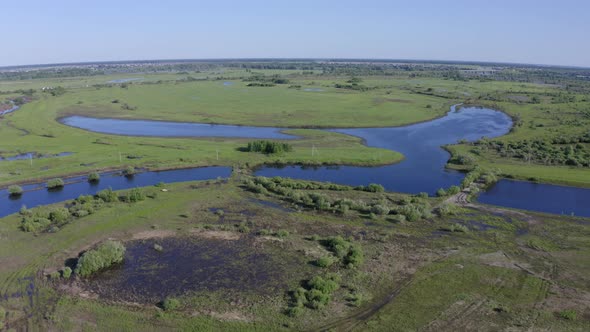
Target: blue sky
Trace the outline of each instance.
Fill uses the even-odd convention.
[[[93,1],[65,0],[0,0],[0,28],[3,47],[0,53],[0,66],[47,63],[157,59],[212,58],[366,58],[464,60],[590,66],[590,0],[511,0],[474,0],[352,1],[344,0],[252,1],[110,0]]]

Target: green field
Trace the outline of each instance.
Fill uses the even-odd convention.
[[[38,73],[49,78],[0,80],[0,100],[26,101],[20,110],[0,118],[0,156],[9,157],[24,153],[53,155],[68,151],[72,155],[12,161],[0,160],[0,186],[133,167],[156,170],[220,165],[234,168],[229,179],[159,185],[54,204],[0,218],[0,330],[111,331],[133,330],[232,331],[314,330],[355,331],[537,331],[590,331],[589,219],[510,210],[463,201],[458,196],[432,197],[385,192],[378,184],[356,188],[325,183],[251,177],[254,168],[266,163],[320,165],[383,165],[401,161],[405,157],[396,151],[367,147],[360,138],[321,130],[325,128],[401,126],[443,117],[451,105],[461,103],[498,109],[510,115],[516,124],[509,134],[495,139],[445,146],[452,155],[448,167],[469,171],[477,167],[504,177],[590,187],[590,142],[583,141],[590,125],[590,83],[566,69],[504,68],[492,76],[463,76],[480,65],[381,66],[372,64],[272,63],[202,64],[157,72],[151,67],[85,77],[67,76],[68,70]],[[130,296],[141,283],[119,291],[108,276],[125,277],[125,261],[88,279],[77,274],[65,279],[65,266],[77,266],[76,258],[108,239],[120,241],[129,248],[138,243],[146,246],[145,256],[169,255],[188,243],[213,243],[216,250],[193,250],[187,255],[205,263],[223,259],[215,277],[200,281],[209,290],[189,291],[156,300]],[[253,139],[133,137],[95,133],[63,125],[57,120],[70,114],[102,118],[137,119],[279,127],[298,137],[277,153],[244,152]],[[173,279],[194,266],[196,272],[209,267],[195,263],[163,269],[164,263],[144,263],[139,270],[145,278],[156,274],[163,282],[173,280],[192,290],[190,281]],[[224,251],[239,242],[240,253]],[[239,283],[253,275],[262,282]],[[108,83],[133,78],[127,83]],[[229,271],[244,271],[237,277]]]

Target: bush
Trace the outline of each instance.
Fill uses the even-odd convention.
[[[142,190],[138,188],[135,188],[130,190],[126,197],[126,201],[130,203],[133,203],[145,200],[145,195],[142,191]]]
[[[123,262],[125,251],[126,250],[124,246],[121,242],[108,240],[100,245],[95,249],[90,250],[86,252],[81,256],[75,269],[75,273],[83,277],[86,277],[96,272],[109,267],[114,264]]]
[[[448,195],[453,195],[457,194],[461,191],[460,187],[459,187],[455,185],[454,185],[450,187],[447,192]]]
[[[65,185],[63,180],[60,178],[56,178],[48,181],[47,182],[46,187],[49,189],[54,189],[61,188]]]
[[[442,197],[447,196],[447,192],[442,188],[441,188],[437,190],[436,194],[438,197]]]
[[[98,198],[107,203],[114,202],[118,201],[118,195],[110,188],[109,188],[98,192],[97,195]]]
[[[328,256],[325,256],[320,258],[314,263],[319,267],[326,268],[332,266],[335,261],[332,257]]]
[[[12,185],[8,187],[8,192],[10,196],[18,196],[22,195],[23,191],[22,187],[21,187],[17,185]]]
[[[285,238],[289,236],[289,232],[285,230],[279,230],[276,234],[277,237],[281,238]]]
[[[70,267],[65,267],[62,272],[62,274],[63,278],[68,279],[71,277],[73,271],[72,270]]]
[[[88,182],[95,183],[99,181],[100,179],[100,174],[97,172],[93,172],[88,175]]]
[[[56,208],[49,213],[49,219],[55,224],[60,225],[66,223],[70,217],[70,214],[68,209],[64,208]]]
[[[292,146],[287,143],[270,141],[266,140],[259,140],[257,141],[249,142],[245,150],[248,152],[261,152],[267,154],[274,154],[292,151]]]
[[[385,190],[383,186],[379,184],[370,183],[365,189],[365,191],[372,192],[376,192],[374,193],[380,192],[384,192]]]
[[[162,309],[164,309],[166,311],[171,311],[176,309],[180,307],[180,302],[178,299],[169,297],[162,302]]]
[[[454,232],[461,232],[465,233],[469,231],[469,229],[465,226],[461,224],[450,224],[452,225],[442,227],[441,229],[445,231]]]
[[[565,310],[561,310],[563,311],[559,312],[559,317],[560,317],[567,320],[576,320],[577,318],[577,312],[571,309],[567,309]]]
[[[51,221],[50,220],[46,218],[36,217],[26,217],[22,219],[20,228],[24,231],[27,232],[40,232],[45,230],[51,225]]]
[[[130,166],[127,166],[123,171],[123,175],[129,177],[130,177],[136,174],[136,171],[134,167]]]
[[[155,248],[153,249],[159,252],[162,252],[163,251],[163,247],[162,246],[158,244],[154,244],[153,248]]]
[[[378,205],[374,205],[371,209],[371,212],[378,215],[385,215],[389,214],[390,210],[388,207],[382,205],[376,204]]]

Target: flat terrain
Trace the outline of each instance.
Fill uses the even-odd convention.
[[[9,311],[8,322],[15,327],[30,324],[48,329],[68,330],[177,329],[273,330],[282,328],[380,330],[395,326],[397,330],[496,330],[502,327],[580,331],[588,329],[590,296],[587,257],[590,251],[586,238],[590,235],[589,223],[583,219],[515,213],[498,209],[492,214],[484,206],[458,208],[453,214],[411,222],[397,222],[387,216],[370,217],[353,211],[344,215],[328,212],[316,212],[288,203],[275,194],[252,194],[240,186],[241,180],[234,178],[229,183],[203,182],[178,184],[143,189],[150,198],[138,203],[111,203],[92,215],[72,221],[55,233],[33,234],[19,230],[19,215],[4,218],[0,224],[0,261],[0,290],[11,300],[1,305]],[[206,292],[200,286],[179,296],[181,305],[177,311],[164,312],[156,306],[156,300],[134,299],[121,292],[106,296],[110,282],[98,290],[83,280],[47,280],[44,275],[61,268],[68,259],[108,238],[130,241],[144,241],[146,250],[159,243],[163,246],[162,255],[173,249],[176,237],[198,241],[219,241],[223,251],[192,254],[204,264],[212,257],[228,254],[234,240],[255,243],[243,252],[243,258],[261,254],[282,257],[281,261],[300,262],[285,265],[265,259],[258,261],[236,261],[215,273],[233,273],[230,266],[240,264],[245,279],[256,266],[258,276],[267,278],[260,289],[244,286],[240,292],[220,279],[222,287]],[[302,316],[291,317],[285,314],[291,300],[289,292],[308,279],[328,272],[337,273],[342,278],[341,285],[323,310],[304,309]],[[336,234],[350,239],[364,251],[364,262],[356,268],[339,267],[337,263],[326,270],[314,265],[315,259],[330,254],[320,241]],[[323,194],[331,199],[344,198],[367,202],[385,202],[393,209],[406,195],[323,190],[302,192]],[[562,318],[567,309],[575,312],[576,319]],[[167,265],[171,277],[182,266]],[[458,223],[466,228],[460,232],[447,230]],[[436,206],[441,201],[429,199],[427,203]],[[278,288],[267,294],[271,284]]]

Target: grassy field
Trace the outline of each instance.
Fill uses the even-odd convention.
[[[227,183],[213,181],[184,183],[142,189],[150,198],[138,203],[111,203],[89,216],[75,220],[55,233],[31,234],[18,229],[20,216],[15,215],[0,219],[0,295],[20,294],[2,302],[9,326],[18,328],[72,330],[218,330],[343,329],[366,330],[444,330],[550,329],[581,331],[589,328],[588,314],[588,265],[584,263],[590,249],[586,240],[590,229],[582,219],[534,214],[528,216],[498,209],[492,216],[486,209],[458,208],[453,214],[412,222],[398,222],[387,216],[370,216],[366,214],[321,212],[291,204],[274,194],[253,194],[241,187],[241,180],[235,176]],[[273,250],[296,257],[304,263],[286,274],[284,292],[262,296],[255,292],[220,291],[201,293],[189,293],[181,298],[181,308],[172,312],[160,309],[153,303],[131,303],[103,300],[84,290],[84,282],[47,280],[44,276],[62,267],[66,260],[108,238],[123,240],[160,238],[177,236],[225,240],[249,237],[258,244],[251,250]],[[328,306],[320,310],[305,309],[305,314],[293,318],[285,314],[289,301],[288,291],[295,288],[306,278],[326,271],[314,265],[315,259],[330,253],[313,238],[323,239],[335,235],[349,237],[363,249],[365,260],[358,268],[350,269],[333,266],[327,270],[342,275],[341,287],[334,293]],[[398,194],[321,190],[300,190],[325,195],[331,199],[343,198],[395,206],[403,203],[407,196]],[[464,225],[466,231],[448,232],[448,225]],[[265,234],[284,230],[287,236],[279,238]],[[575,318],[562,318],[566,310],[574,312]],[[439,205],[440,199],[426,199],[433,206]],[[33,282],[33,298],[25,295]]]

